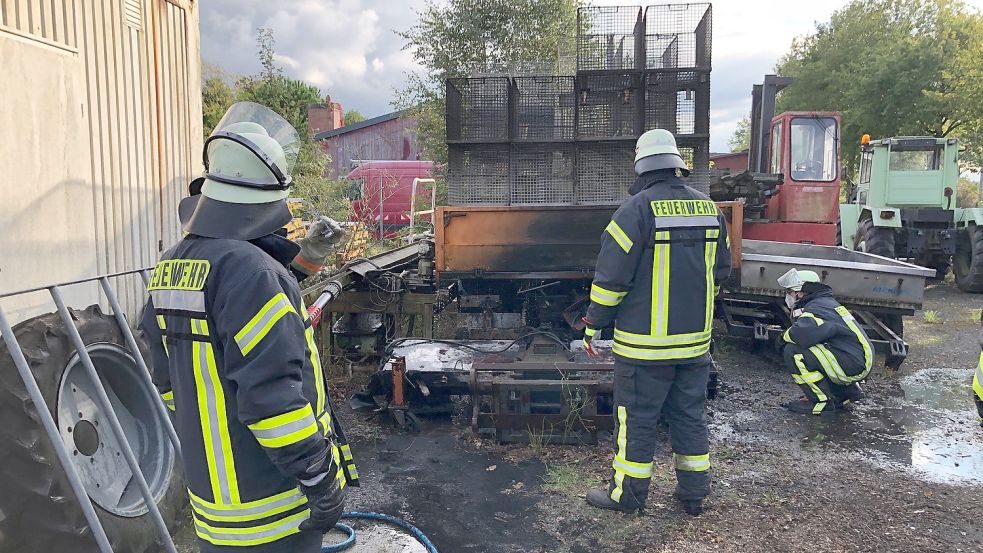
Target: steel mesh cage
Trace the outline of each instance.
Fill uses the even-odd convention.
[[[634,152],[635,142],[631,140],[583,142],[577,144],[576,183],[576,203],[606,205],[618,204],[627,197],[627,190],[634,181]]]
[[[574,90],[574,78],[562,76],[532,76],[514,78],[514,116],[513,139],[517,141],[533,141],[574,140],[575,124],[576,106]]]
[[[712,11],[710,4],[704,3],[670,4],[648,6],[645,10],[645,67],[649,69],[700,68],[709,69],[711,65]]]
[[[681,155],[686,163],[691,167],[691,175],[686,179],[691,187],[704,193],[709,194],[710,179],[709,164],[709,138],[685,137],[677,138],[677,145]]]
[[[509,137],[509,94],[510,82],[507,77],[480,77],[476,78],[460,78],[448,79],[446,83],[446,132],[448,142],[498,142],[507,141]]]
[[[641,105],[641,74],[633,72],[627,72],[618,74],[587,74],[577,76],[577,135],[579,139],[602,139],[636,137],[640,134],[639,109]]]
[[[644,126],[645,130],[660,128],[668,130],[677,136],[688,135],[705,135],[709,133],[710,84],[709,72],[685,71],[649,71],[646,76],[644,109],[645,113]]]
[[[572,144],[551,144],[514,146],[511,155],[511,205],[552,205],[572,203],[574,198],[574,186],[575,150]]]
[[[509,181],[509,145],[488,144],[474,145],[450,144],[448,148],[448,204],[453,205],[508,205],[510,200]]]
[[[642,9],[637,6],[587,6],[578,8],[577,56],[577,71],[618,70],[632,69],[644,67],[642,44],[645,31],[642,16]]]

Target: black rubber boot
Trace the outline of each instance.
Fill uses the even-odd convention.
[[[586,497],[586,501],[591,506],[603,509],[632,513],[636,513],[641,511],[644,506],[634,507],[624,505],[611,499],[610,492],[606,489],[594,489],[587,492]]]
[[[826,402],[825,407],[819,412],[814,411],[816,404],[806,398],[800,398],[800,399],[783,404],[783,407],[796,414],[821,415],[826,415],[835,411],[837,407],[835,401],[830,401]]]
[[[854,383],[847,386],[835,386],[833,392],[838,402],[843,405],[848,405],[862,400],[867,397],[858,383]]]
[[[679,498],[677,497],[684,511],[688,514],[692,516],[698,516],[703,513],[703,504],[702,500],[690,500]]]

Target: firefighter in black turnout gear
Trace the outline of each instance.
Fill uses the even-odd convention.
[[[800,386],[804,396],[798,400],[785,404],[787,408],[796,413],[819,415],[833,411],[852,401],[863,399],[864,395],[858,383],[867,377],[873,362],[873,348],[864,331],[849,312],[834,299],[831,288],[823,283],[814,271],[792,269],[778,279],[779,285],[786,289],[786,304],[792,313],[793,323],[781,336],[779,343],[785,366],[791,372],[793,381]]]
[[[233,105],[205,143],[206,177],[198,194],[183,200],[180,212],[186,236],[162,256],[148,284],[150,295],[142,323],[152,349],[155,383],[173,417],[181,441],[195,529],[202,552],[319,553],[323,533],[333,528],[343,509],[346,486],[356,484],[358,477],[348,445],[331,409],[312,329],[297,282],[317,267],[332,244],[340,237],[340,227],[328,219],[317,222],[300,245],[280,236],[280,229],[292,218],[285,201],[299,142],[297,133],[284,119],[261,105],[246,102]]]
[[[638,178],[629,191],[631,197],[615,212],[603,235],[585,323],[584,348],[593,355],[592,339],[600,330],[614,323],[615,381],[614,385],[615,445],[612,481],[607,489],[588,491],[587,502],[595,507],[634,512],[643,508],[650,488],[659,414],[664,414],[669,423],[677,480],[676,494],[686,512],[695,515],[702,513],[702,500],[710,491],[709,439],[705,415],[706,390],[711,367],[709,355],[714,299],[721,283],[730,275],[731,260],[725,222],[715,204],[705,195],[687,186],[675,173],[689,174],[670,132],[658,129],[644,133],[637,142],[635,167]]]

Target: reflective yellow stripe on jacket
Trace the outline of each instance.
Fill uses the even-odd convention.
[[[983,353],[982,351],[980,357],[973,379],[973,389],[979,399],[983,402]]]
[[[612,220],[605,229],[612,237],[625,253],[629,253],[634,243],[618,224]]]
[[[197,401],[206,458],[212,490],[216,503],[230,504],[239,502],[239,493],[228,426],[228,420],[224,390],[219,378],[211,342],[195,339],[192,343],[193,367],[197,393]],[[192,333],[208,338],[209,332],[207,321],[202,319],[191,319]]]
[[[269,300],[259,311],[235,336],[235,340],[239,347],[244,357],[265,337],[276,322],[289,313],[297,313],[284,293],[279,293]]]
[[[613,306],[618,306],[627,294],[627,292],[617,292],[606,289],[596,284],[591,284],[590,300],[601,305],[614,307]]]
[[[313,410],[309,403],[304,406],[248,425],[259,443],[263,446],[269,448],[277,448],[292,445],[318,433],[318,426],[314,416]]]

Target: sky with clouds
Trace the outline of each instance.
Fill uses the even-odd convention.
[[[315,85],[347,109],[356,109],[370,117],[390,112],[395,89],[400,88],[406,73],[417,70],[410,52],[403,50],[404,42],[395,32],[408,29],[415,22],[415,11],[424,5],[423,0],[208,0],[200,3],[202,58],[232,73],[247,74],[259,71],[255,42],[255,30],[260,27],[272,28],[277,43],[278,61],[287,74]],[[711,150],[724,151],[737,122],[749,112],[751,86],[774,69],[776,62],[787,50],[794,38],[812,31],[816,21],[826,21],[832,12],[846,4],[847,0],[719,0],[713,3],[713,62],[711,102]],[[594,0],[593,5],[634,4],[624,0]],[[971,4],[983,9],[983,0],[968,0]]]

